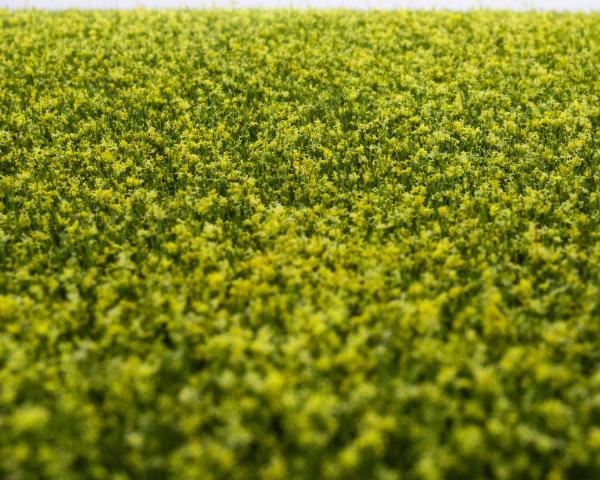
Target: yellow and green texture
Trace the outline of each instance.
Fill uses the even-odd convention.
[[[0,479],[423,479],[600,479],[600,14],[243,11],[0,13]]]

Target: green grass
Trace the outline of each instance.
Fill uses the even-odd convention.
[[[167,12],[0,12],[0,479],[423,479],[600,479],[600,14],[345,12]]]

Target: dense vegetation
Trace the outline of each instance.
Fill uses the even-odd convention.
[[[132,12],[0,12],[0,478],[5,479],[424,479],[600,479],[600,15],[400,12]]]

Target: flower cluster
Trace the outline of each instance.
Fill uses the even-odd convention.
[[[136,11],[124,12],[0,12],[0,478],[5,479],[407,479],[600,479],[600,14],[238,11]]]

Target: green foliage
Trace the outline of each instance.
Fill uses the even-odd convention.
[[[600,479],[600,15],[400,12],[140,12],[0,12],[0,479],[424,479]]]

